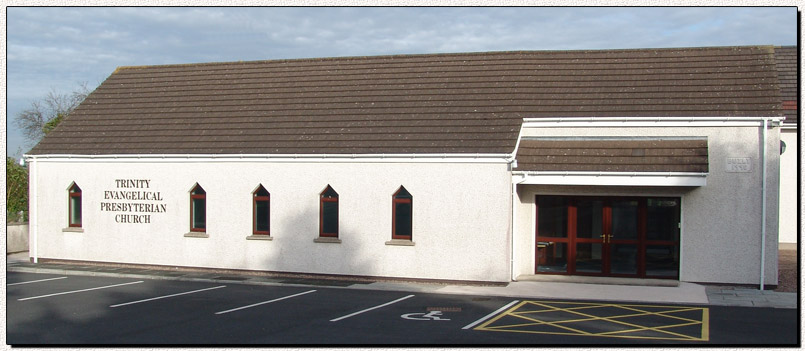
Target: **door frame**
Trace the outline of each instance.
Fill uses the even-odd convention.
[[[615,277],[665,279],[671,279],[678,280],[681,274],[682,208],[682,196],[664,195],[647,196],[625,195],[616,195],[612,196],[602,195],[561,195],[535,194],[534,231],[534,273],[542,275],[569,275]],[[676,199],[679,222],[679,230],[676,240],[648,240],[647,234],[648,207],[647,203],[649,198],[662,199]],[[563,238],[539,236],[539,197],[557,197],[566,198],[567,235]],[[597,200],[602,200],[602,238],[577,238],[577,203],[578,199]],[[612,203],[618,200],[637,200],[637,237],[633,239],[618,239],[612,237]],[[677,254],[676,271],[676,276],[648,276],[646,270],[646,248],[651,245],[674,246]],[[539,272],[540,260],[540,245],[546,241],[566,244],[567,255],[566,260],[567,268],[565,272]],[[576,261],[577,243],[601,244],[601,273],[576,271]],[[635,245],[637,249],[635,261],[637,268],[635,274],[613,274],[611,264],[613,247],[618,244],[627,245]]]

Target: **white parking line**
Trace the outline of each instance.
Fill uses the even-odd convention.
[[[316,292],[318,290],[311,290],[304,292],[300,293],[279,298],[250,305],[240,307],[228,310],[217,312],[214,314],[218,315],[236,311],[257,306],[274,302],[295,297],[303,295],[310,293]]]
[[[77,290],[57,293],[44,295],[18,299],[18,301],[22,301],[42,298],[54,296],[67,294],[83,292],[102,289],[115,287],[129,285],[134,284],[143,283],[143,281],[135,281],[137,282],[132,282],[112,285],[93,288]]]
[[[7,286],[20,285],[25,284],[36,283],[40,282],[56,280],[68,278],[65,276],[61,277],[60,277],[44,279],[32,281],[22,282],[7,284]]]
[[[227,286],[216,286],[218,287],[213,287],[185,292],[162,296],[141,300],[134,301],[120,304],[110,305],[109,307],[113,308],[128,305],[145,302],[172,297],[189,294],[205,291],[222,288]]]
[[[462,328],[463,329],[467,329],[471,328],[480,323],[486,320],[499,313],[513,305],[520,301],[519,300],[515,300],[491,313],[472,323]]]
[[[335,322],[341,320],[369,311],[387,306],[412,297],[416,295],[409,295],[404,297],[387,303],[366,309],[357,312],[344,316],[330,320],[331,322]]]

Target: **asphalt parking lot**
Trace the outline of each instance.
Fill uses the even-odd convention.
[[[796,310],[697,305],[693,306],[519,299],[515,298],[351,289],[311,286],[275,286],[122,278],[7,272],[7,343],[14,345],[62,345],[66,344],[131,345],[206,345],[210,344],[249,345],[311,344],[318,345],[360,344],[367,345],[463,344],[530,345],[583,344],[702,345],[707,343],[753,345],[778,344],[796,345],[799,341]]]

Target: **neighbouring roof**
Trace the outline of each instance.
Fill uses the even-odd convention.
[[[775,57],[782,103],[782,110],[786,119],[784,123],[788,123],[797,124],[798,120],[797,114],[799,97],[797,88],[798,84],[798,48],[795,46],[786,46],[782,47],[775,47]]]
[[[458,153],[513,153],[523,117],[688,116],[781,116],[773,46],[697,48],[572,51],[538,51],[411,55],[283,60],[133,67],[122,67],[115,71],[60,125],[31,150],[32,154],[305,154]]]
[[[517,166],[513,171],[556,171],[609,172],[685,172],[708,173],[708,147],[706,138],[614,138],[542,137],[530,137],[522,139],[517,154]]]

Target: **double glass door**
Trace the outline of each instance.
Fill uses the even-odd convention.
[[[536,273],[616,276],[678,278],[679,198],[594,197],[537,196]]]

